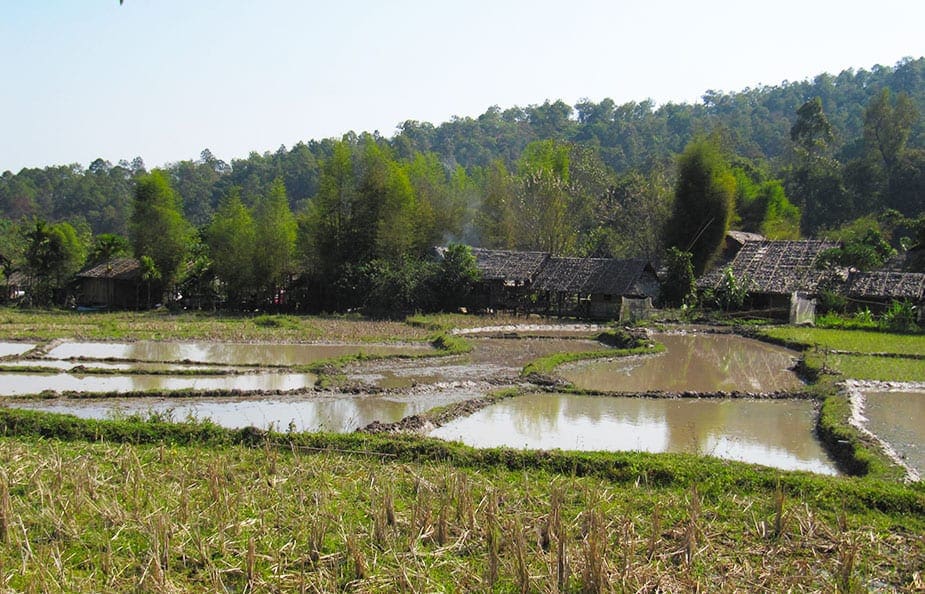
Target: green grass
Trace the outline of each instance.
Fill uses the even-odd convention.
[[[61,338],[81,340],[208,340],[238,342],[308,342],[321,340],[355,342],[427,341],[429,331],[400,322],[373,320],[344,316],[257,316],[203,313],[176,313],[159,311],[87,313],[56,310],[24,310],[3,307],[0,311],[0,340],[27,340],[46,341]]]
[[[822,348],[859,353],[887,353],[903,355],[925,355],[925,334],[900,334],[872,331],[794,327],[788,326],[761,329],[761,333],[774,340],[801,345],[808,348],[817,345]]]
[[[876,582],[890,589],[911,589],[925,562],[925,489],[870,480],[830,478],[683,455],[611,454],[477,450],[434,440],[357,435],[273,434],[223,430],[207,423],[175,424],[139,421],[82,421],[57,415],[0,411],[0,572],[0,585],[14,591],[364,591],[542,591],[556,582],[567,592],[647,589],[653,584],[670,591],[763,590],[838,590],[840,583],[863,589]],[[41,437],[45,431],[68,439]]]
[[[596,338],[602,343],[617,348],[610,348],[598,350],[573,353],[558,353],[535,360],[525,366],[521,372],[521,376],[528,377],[534,375],[547,376],[553,373],[558,366],[571,362],[593,359],[653,354],[664,352],[665,346],[659,343],[649,343],[645,340],[635,338],[620,330],[611,330],[600,333]]]
[[[925,359],[916,359],[859,355],[851,355],[829,354],[827,364],[848,378],[862,380],[925,382]]]

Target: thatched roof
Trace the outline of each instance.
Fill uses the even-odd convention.
[[[87,279],[135,280],[141,276],[141,266],[139,261],[133,258],[116,258],[81,272],[77,276],[78,278]]]
[[[795,291],[815,292],[820,282],[833,274],[829,271],[815,269],[819,256],[826,250],[838,247],[838,243],[818,240],[804,240],[802,241],[746,241],[728,265],[737,279],[749,279],[749,292],[763,294],[788,295]],[[719,287],[725,266],[715,268],[700,278],[696,284],[702,289]]]
[[[5,284],[10,287],[22,287],[31,284],[33,279],[25,272],[17,270],[12,272],[9,276],[5,278]]]
[[[655,275],[654,269],[644,260],[632,259],[624,260],[597,258],[550,258],[544,265],[535,280],[534,287],[540,290],[558,292],[634,296],[649,296]]]
[[[740,245],[743,245],[747,242],[762,241],[766,241],[766,238],[762,235],[757,233],[731,230],[726,233],[727,241],[732,241]]]
[[[483,280],[492,280],[511,281],[520,283],[527,282],[532,282],[543,265],[550,258],[546,252],[522,252],[503,250],[496,250],[480,248],[472,248],[472,252],[476,260],[476,264]]]
[[[890,271],[876,271],[872,272],[852,272],[848,280],[846,292],[849,297],[862,299],[866,298],[875,299],[908,299],[918,301],[925,299],[925,273],[913,273]]]

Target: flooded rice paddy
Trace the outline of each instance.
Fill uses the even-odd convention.
[[[120,418],[132,415],[148,416],[152,414],[167,415],[175,421],[183,421],[191,418],[210,421],[228,428],[241,428],[249,426],[285,431],[291,428],[296,431],[351,432],[377,420],[384,423],[396,422],[407,416],[421,413],[431,408],[477,397],[474,392],[450,392],[419,393],[412,395],[358,395],[346,394],[243,397],[202,399],[190,398],[146,398],[24,401],[12,403],[15,407],[75,415],[79,417],[97,419]]]
[[[866,419],[865,427],[886,443],[897,453],[904,463],[916,471],[919,476],[925,476],[925,390],[903,391],[893,390],[885,391],[864,391],[864,415]]]
[[[794,351],[735,335],[715,334],[657,334],[652,337],[665,345],[667,351],[659,354],[617,359],[594,360],[567,365],[560,368],[559,374],[579,388],[600,391],[629,392],[662,391],[677,392],[716,392],[720,391],[769,392],[799,389],[802,383],[791,369],[798,355]]]
[[[497,386],[521,383],[520,370],[530,362],[550,354],[603,350],[609,348],[581,333],[585,328],[558,332],[530,330],[530,337],[513,337],[509,331],[467,336],[473,351],[459,356],[358,360],[344,367],[345,376],[361,393],[315,392],[317,376],[280,369],[273,373],[258,366],[293,366],[362,352],[371,355],[418,355],[436,352],[427,344],[259,344],[142,341],[132,343],[70,342],[54,345],[43,358],[16,359],[35,345],[20,345],[0,365],[52,367],[60,373],[31,373],[22,369],[0,374],[0,396],[11,396],[0,404],[99,418],[155,413],[180,421],[190,418],[208,419],[230,428],[253,426],[283,430],[349,432],[374,422],[389,423],[444,405],[480,397]],[[652,452],[684,452],[831,474],[837,472],[813,436],[814,404],[797,400],[680,400],[536,394],[506,400],[433,431],[432,436],[463,441],[477,447],[499,446],[580,450],[636,450]],[[802,384],[791,371],[794,352],[733,335],[655,335],[668,348],[665,354],[625,359],[608,359],[564,366],[560,374],[582,388],[615,391],[781,391],[800,388]],[[16,400],[16,396],[50,391],[100,392],[235,390],[256,394],[225,398],[151,396],[143,398]],[[110,371],[106,374],[81,374],[82,368]],[[300,392],[269,397],[255,392]],[[212,374],[194,375],[198,369],[208,369]]]
[[[82,375],[74,373],[42,374],[16,373],[5,373],[0,376],[0,393],[4,396],[18,396],[36,394],[47,391],[60,392],[109,392],[217,390],[258,391],[288,391],[312,388],[317,380],[316,375],[303,373],[269,373],[197,376],[191,375],[176,376],[164,375]]]
[[[0,357],[18,356],[24,354],[36,346],[34,344],[18,343],[4,342],[0,342]]]
[[[434,430],[430,436],[459,441],[472,446],[602,451],[631,451],[688,453],[761,464],[791,470],[805,470],[826,474],[837,474],[837,470],[813,435],[815,413],[812,402],[805,400],[777,400],[661,399],[618,397],[596,397],[567,394],[531,394],[505,400]]]
[[[385,389],[401,389],[421,384],[516,381],[523,367],[535,359],[558,353],[594,351],[609,348],[596,340],[553,337],[547,338],[486,338],[468,337],[468,341],[473,347],[471,352],[458,356],[400,361],[396,360],[365,361],[348,366],[346,372],[349,379],[373,385]]]
[[[46,356],[51,359],[116,359],[159,362],[189,361],[203,363],[231,365],[275,365],[288,366],[309,364],[317,361],[349,355],[363,354],[379,356],[390,355],[411,355],[434,352],[430,345],[402,344],[297,344],[249,343],[182,342],[140,341],[129,343],[87,342],[63,343],[50,350]]]

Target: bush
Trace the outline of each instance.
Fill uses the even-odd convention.
[[[915,305],[908,301],[893,301],[888,309],[883,315],[881,319],[881,324],[884,329],[893,332],[914,332],[918,330],[917,319],[917,309]]]
[[[833,312],[840,313],[844,313],[847,307],[847,298],[843,295],[833,290],[825,289],[819,293],[817,304],[821,313],[828,313]]]

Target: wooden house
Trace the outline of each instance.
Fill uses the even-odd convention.
[[[646,301],[651,309],[651,300],[658,296],[660,288],[655,269],[646,261],[637,259],[622,260],[599,258],[549,258],[536,276],[533,287],[539,297],[538,303],[545,306],[547,313],[595,318],[619,319],[628,299]]]
[[[97,307],[101,306],[119,308],[136,308],[141,305],[143,296],[142,285],[142,272],[140,262],[133,258],[117,258],[98,265],[77,274],[79,289],[78,305]]]
[[[762,241],[745,241],[731,260],[723,265],[717,266],[697,280],[697,288],[702,291],[721,288],[726,267],[730,268],[737,281],[746,283],[752,305],[761,308],[789,310],[792,296],[797,293],[815,297],[822,288],[838,285],[846,279],[847,270],[827,270],[816,267],[822,252],[838,247],[839,243],[817,240],[797,240],[776,241],[766,240]]]

